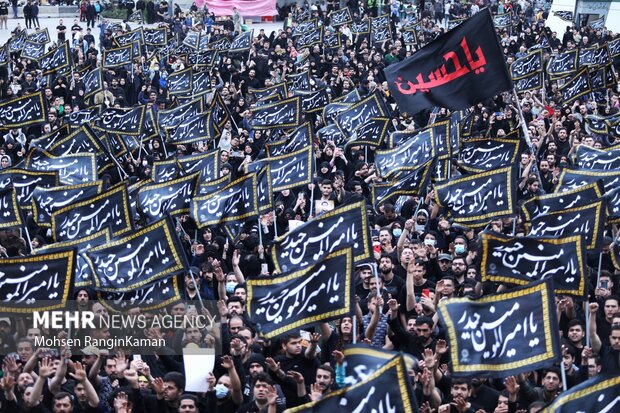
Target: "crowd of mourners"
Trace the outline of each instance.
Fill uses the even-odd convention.
[[[197,314],[204,311],[202,301],[215,300],[222,324],[209,329],[170,330],[162,327],[135,332],[137,336],[165,339],[166,346],[155,354],[132,355],[128,349],[87,347],[79,350],[36,348],[37,337],[50,333],[33,327],[22,317],[0,318],[0,343],[3,353],[0,399],[2,411],[43,412],[277,412],[315,400],[345,385],[345,347],[353,343],[408,353],[418,360],[409,373],[422,412],[538,412],[563,392],[562,368],[568,389],[603,372],[620,373],[620,300],[618,296],[618,274],[610,255],[614,232],[608,227],[599,270],[599,253],[587,257],[588,300],[558,295],[555,300],[562,344],[562,365],[502,379],[453,379],[447,334],[436,313],[438,301],[455,297],[479,297],[497,292],[499,284],[480,280],[479,230],[456,225],[434,201],[432,188],[420,197],[406,197],[375,209],[370,198],[370,185],[382,181],[373,165],[373,148],[339,146],[315,138],[316,176],[312,184],[274,194],[274,211],[246,224],[238,239],[230,242],[220,227],[195,228],[190,218],[181,218],[178,225],[197,282],[187,273],[183,290],[185,301],[145,314],[152,318],[170,314]],[[252,129],[249,122],[256,100],[251,91],[284,82],[289,75],[309,69],[315,89],[326,87],[333,100],[357,89],[362,97],[376,90],[393,104],[382,69],[411,55],[414,50],[403,42],[401,27],[414,18],[421,22],[420,46],[446,31],[447,21],[467,17],[487,6],[495,13],[513,12],[514,25],[497,33],[508,62],[522,56],[546,35],[554,52],[604,43],[616,37],[613,32],[569,25],[564,33],[550,32],[544,25],[551,5],[547,2],[508,1],[442,2],[420,4],[360,2],[346,1],[356,21],[385,13],[390,15],[395,40],[373,44],[367,36],[353,36],[350,25],[331,27],[329,12],[342,6],[333,2],[281,7],[282,29],[275,31],[255,30],[251,51],[225,55],[210,70],[212,88],[219,91],[232,116],[217,141],[173,146],[158,138],[145,143],[143,152],[118,160],[130,176],[148,180],[155,162],[173,156],[196,154],[220,147],[221,175],[243,176],[246,164],[255,159],[272,132]],[[279,235],[286,234],[290,221],[313,219],[311,201],[328,201],[335,207],[366,199],[376,266],[366,264],[355,267],[356,315],[318,325],[303,337],[296,331],[268,340],[253,327],[246,310],[246,279],[274,275],[274,265],[266,247]],[[61,19],[52,39],[55,44],[70,39],[74,73],[47,83],[36,63],[12,53],[9,64],[0,67],[0,100],[6,100],[43,89],[50,116],[44,125],[3,130],[0,139],[0,173],[22,163],[33,140],[60,128],[68,115],[94,105],[122,108],[141,104],[158,111],[176,106],[178,100],[167,91],[167,76],[191,66],[183,56],[137,58],[131,66],[104,70],[104,89],[87,100],[79,69],[101,65],[102,50],[114,47],[113,38],[137,26],[129,21],[111,27],[106,19],[87,29],[77,19],[69,29]],[[590,114],[610,115],[620,111],[617,89],[610,89],[606,103],[586,98],[562,106],[557,84],[548,80],[545,88],[518,95],[532,144],[520,157],[519,201],[554,191],[560,169],[570,164],[577,146],[607,147],[617,143],[620,136],[592,136],[586,131],[585,117]],[[185,11],[164,2],[155,7],[151,0],[139,7],[157,10],[146,18],[181,38],[194,29],[216,41],[241,29],[240,17],[222,19],[195,5]],[[473,106],[472,136],[502,136],[521,126],[516,105],[509,92]],[[219,340],[222,347],[204,393],[186,392],[181,350],[187,347],[211,348]],[[300,6],[320,20],[328,33],[339,31],[344,38],[340,49],[324,50],[321,44],[297,51],[292,35]],[[16,258],[28,254],[26,236],[7,231],[0,240],[0,255]],[[427,111],[410,118],[401,115],[395,106],[392,120],[397,131],[425,127],[430,117],[446,114]],[[107,312],[90,289],[81,288],[73,295],[80,309],[101,315]],[[526,233],[521,221],[504,218],[491,221],[488,230],[509,235]],[[36,226],[30,215],[27,220],[33,249],[53,243],[48,230]],[[317,131],[323,124],[320,115],[305,114]],[[110,330],[90,331],[94,337],[109,338]],[[457,158],[452,164],[451,176],[461,175]],[[106,186],[114,184],[118,177],[103,176]],[[590,347],[586,346],[586,318],[589,322]]]

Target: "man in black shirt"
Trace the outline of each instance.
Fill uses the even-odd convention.
[[[59,19],[59,24],[56,28],[58,37],[58,42],[61,43],[65,41],[66,39],[66,32],[67,28],[63,23],[63,19]]]

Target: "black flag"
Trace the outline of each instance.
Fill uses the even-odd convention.
[[[75,249],[70,249],[64,251],[27,257],[5,258],[0,258],[0,274],[2,274],[2,283],[0,283],[0,312],[15,314],[31,314],[35,311],[62,309],[66,306],[73,283],[73,275],[76,257]]]
[[[353,104],[344,111],[340,112],[336,117],[336,123],[341,132],[346,136],[348,135],[348,131],[353,131],[357,126],[361,125],[369,119],[377,117],[389,117],[391,114],[381,94],[375,92],[362,100]]]
[[[0,229],[5,229],[10,228],[21,227],[22,223],[22,217],[17,200],[16,192],[13,187],[8,187],[6,188],[0,189]]]
[[[252,44],[253,34],[253,29],[246,32],[239,34],[232,42],[228,50],[229,53],[235,52],[239,52],[249,50]]]
[[[489,170],[513,164],[516,162],[523,149],[523,141],[520,139],[503,139],[499,138],[495,139],[481,138],[471,139],[464,142],[461,148],[461,160],[458,164],[468,172],[473,173],[483,172]]]
[[[117,68],[115,67],[131,64],[132,60],[133,50],[133,46],[130,44],[114,49],[104,49],[103,52],[102,64],[104,68]]]
[[[195,172],[200,172],[201,176],[200,181],[205,182],[219,177],[219,170],[220,154],[219,150],[212,150],[212,151],[186,156],[177,157],[177,160],[181,168],[181,175],[188,175]]]
[[[579,145],[577,148],[575,163],[578,168],[592,170],[599,170],[608,171],[620,169],[620,149],[614,149],[600,150],[583,145]]]
[[[568,51],[552,56],[548,64],[547,68],[547,72],[551,77],[553,79],[565,76],[574,73],[577,69],[579,54],[578,49]]]
[[[264,105],[253,111],[250,121],[250,125],[255,129],[282,129],[296,127],[301,123],[301,97],[295,97]]]
[[[541,73],[543,70],[543,62],[542,49],[537,49],[518,59],[513,62],[510,67],[510,73],[513,81],[528,77],[535,73]]]
[[[274,142],[265,144],[265,151],[268,157],[273,157],[291,153],[308,146],[312,146],[312,127],[310,123],[306,122],[297,128],[285,138]]]
[[[482,282],[488,281],[521,285],[526,285],[535,280],[553,278],[555,294],[566,294],[584,298],[586,291],[586,252],[584,238],[580,235],[557,238],[533,237],[513,237],[490,232],[483,232],[481,236],[482,248],[481,268]]]
[[[84,98],[86,99],[91,96],[97,93],[103,89],[103,80],[102,71],[100,67],[89,72],[81,78],[85,87]]]
[[[114,239],[109,243],[86,250],[83,254],[87,261],[94,276],[94,284],[97,291],[118,292],[128,292],[138,288],[146,286],[169,276],[185,271],[189,267],[184,250],[176,233],[175,226],[170,218],[166,218],[149,225],[130,235],[119,239]]]
[[[34,93],[18,97],[0,102],[0,127],[7,129],[28,126],[37,125],[48,122],[48,110],[47,106],[44,102],[44,98],[43,91],[39,91]]]
[[[433,159],[413,170],[402,173],[400,177],[394,181],[383,183],[378,183],[371,185],[371,198],[374,206],[378,209],[378,206],[395,196],[407,195],[412,196],[418,196],[425,190],[435,165],[435,159]]]
[[[603,196],[604,191],[601,180],[567,191],[553,193],[534,197],[527,200],[521,205],[521,208],[525,221],[530,221],[534,218],[546,215],[551,212],[565,210],[590,202]]]
[[[40,43],[29,40],[27,40],[24,44],[20,57],[38,61],[45,53],[45,43]]]
[[[123,235],[133,229],[132,218],[130,212],[126,186],[122,184],[97,196],[77,202],[52,213],[52,232],[56,241],[73,240],[87,236],[99,231],[109,226],[114,236]]]
[[[59,185],[58,172],[54,171],[34,171],[15,168],[5,169],[0,171],[0,190],[5,189],[11,186],[15,189],[18,204],[21,208],[28,209],[32,208],[31,201],[33,192],[36,187],[50,187]]]
[[[60,72],[64,69],[69,68],[71,64],[71,58],[68,41],[64,41],[61,45],[42,56],[39,60],[39,65],[43,71],[43,76],[56,72]]]
[[[44,247],[33,250],[35,254],[45,254],[63,251],[71,248],[75,248],[77,252],[76,259],[76,263],[74,273],[74,287],[91,287],[93,283],[93,275],[84,257],[79,254],[83,252],[87,249],[104,244],[110,241],[110,233],[108,228],[105,229],[83,238],[79,238],[72,241],[61,242],[45,245]]]
[[[473,16],[464,23],[433,41],[402,62],[391,65],[384,70],[390,91],[401,111],[413,114],[427,108],[438,106],[453,109],[465,109],[485,99],[512,88],[512,83],[504,62],[503,54],[497,40],[490,12],[483,10]]]
[[[92,182],[97,180],[98,171],[96,155],[92,153],[84,153],[66,154],[62,156],[54,156],[47,152],[39,149],[33,149],[27,156],[25,164],[26,169],[38,171],[58,171],[60,182],[66,185],[73,185],[86,182]]]
[[[581,383],[560,394],[544,411],[546,413],[564,413],[587,412],[610,413],[617,411],[618,407],[620,390],[620,376],[616,373],[604,373],[602,374],[597,374],[592,378]]]
[[[312,145],[294,152],[266,159],[269,165],[268,176],[274,191],[281,191],[284,189],[290,189],[311,183],[313,178],[314,150]]]
[[[348,7],[347,7],[332,11],[329,15],[331,19],[331,26],[336,27],[346,24],[350,24],[352,21],[351,13]]]
[[[407,375],[407,371],[402,355],[397,355],[364,379],[355,385],[347,387],[331,392],[317,400],[288,410],[291,413],[338,412],[383,412],[418,413],[418,408],[414,393]]]
[[[103,181],[97,181],[74,185],[67,185],[56,187],[36,187],[33,192],[32,197],[33,217],[38,226],[45,227],[50,227],[52,214],[57,211],[80,200],[93,197],[101,193]]]
[[[249,174],[234,181],[222,189],[204,196],[193,198],[190,210],[192,218],[200,228],[211,225],[255,217],[258,215],[257,192],[257,181],[256,174]]]
[[[518,171],[514,166],[508,166],[486,172],[449,179],[435,187],[435,199],[439,206],[448,208],[449,214],[455,221],[466,225],[471,224],[475,225],[485,223],[490,220],[505,216],[513,215],[516,207],[516,187]]]
[[[138,106],[138,107],[127,109],[114,108],[106,109],[94,123],[92,128],[105,132],[133,136],[139,136],[142,132],[146,110],[146,106]]]
[[[451,355],[453,377],[478,377],[501,378],[550,366],[559,361],[561,355],[559,336],[557,332],[556,309],[551,278],[505,293],[493,294],[477,300],[462,298],[443,300],[439,302],[438,313],[448,332]]]
[[[192,198],[196,192],[200,174],[197,172],[190,175],[160,183],[156,183],[142,186],[139,190],[137,206],[140,211],[152,221],[162,218],[164,214],[168,214],[172,217],[189,213],[189,208]]]
[[[97,298],[101,304],[109,310],[121,312],[134,308],[139,308],[143,311],[155,310],[165,308],[182,300],[180,285],[178,276],[171,276],[146,286],[125,292],[107,292],[97,291]]]
[[[367,120],[355,128],[352,134],[350,134],[345,146],[368,145],[366,146],[378,147],[382,145],[385,138],[389,133],[393,132],[394,128],[392,121],[389,117],[375,117]]]
[[[158,118],[158,123],[160,127],[165,129],[174,128],[181,124],[182,122],[203,112],[204,108],[202,99],[196,99],[184,104],[171,109],[163,110],[157,112]]]
[[[586,68],[584,68],[572,78],[565,83],[560,89],[561,95],[562,93],[563,104],[567,105],[592,91],[590,84],[590,77]]]
[[[435,156],[430,129],[420,133],[404,132],[393,132],[390,136],[391,139],[402,139],[394,149],[380,150],[376,151],[375,161],[378,171],[382,177],[389,177],[399,171],[414,169],[431,159]]]
[[[166,141],[167,143],[176,145],[183,144],[188,144],[200,141],[215,139],[218,133],[211,112],[204,112],[184,119],[174,130],[170,129],[166,130],[168,139]]]
[[[360,262],[372,257],[372,246],[367,218],[366,206],[364,202],[358,202],[353,204],[346,205],[320,215],[280,237],[271,247],[271,255],[278,272],[290,272],[297,268],[302,268],[313,265],[335,250],[349,246],[353,246],[354,262]]]
[[[268,279],[249,279],[247,285],[247,309],[250,319],[264,336],[270,338],[294,329],[339,318],[354,312],[353,263],[353,252],[351,247],[338,249],[312,266],[281,274],[277,277]]]
[[[605,192],[611,191],[620,185],[620,170],[610,171],[588,170],[577,169],[573,169],[566,167],[564,167],[558,178],[558,182],[556,188],[556,192],[563,192],[567,191],[596,182],[600,179],[603,183]]]
[[[573,20],[573,12],[571,11],[554,11],[553,14],[563,20],[567,22],[572,22]]]
[[[606,202],[602,199],[596,201],[571,208],[552,212],[532,219],[531,223],[526,225],[530,236],[554,236],[558,237],[576,234],[580,234],[584,236],[588,250],[596,250],[602,246],[603,236],[606,218]]]

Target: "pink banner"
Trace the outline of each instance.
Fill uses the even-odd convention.
[[[244,17],[272,16],[277,15],[276,4],[276,0],[206,0],[205,2],[207,5],[209,12],[213,12],[217,16],[231,16],[233,12],[233,7],[237,7],[240,14]]]

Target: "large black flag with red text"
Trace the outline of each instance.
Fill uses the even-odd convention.
[[[384,70],[390,91],[401,112],[413,114],[427,108],[437,106],[456,110],[465,109],[485,99],[512,88],[512,81],[508,72],[495,32],[490,12],[483,10],[444,35],[437,38],[402,62],[391,65]]]

